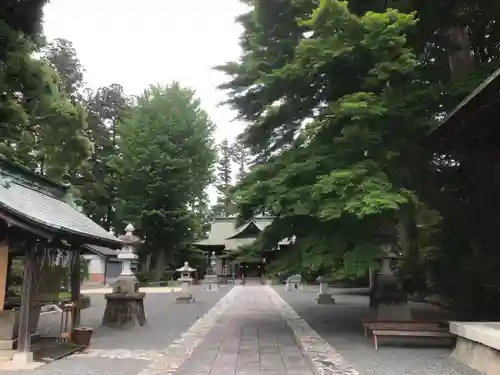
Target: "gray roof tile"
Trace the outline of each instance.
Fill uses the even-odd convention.
[[[119,253],[118,251],[107,247],[92,245],[87,244],[82,247],[92,253],[107,257],[117,257]]]
[[[31,188],[25,184],[15,180],[10,181],[4,180],[0,183],[0,207],[19,217],[27,219],[46,228],[78,235],[87,236],[117,244],[121,243],[117,238],[102,228],[90,219],[65,202],[52,195],[48,195],[37,189]]]
[[[212,222],[210,232],[208,238],[195,243],[195,245],[204,246],[224,246],[226,250],[235,250],[244,245],[248,245],[255,241],[255,238],[230,238],[241,232],[247,227],[250,222],[244,224],[236,228],[237,217],[225,217],[223,218],[217,218]],[[252,220],[261,231],[271,224],[273,219],[272,217],[256,217]],[[281,245],[288,244],[288,240],[284,240],[279,243]]]

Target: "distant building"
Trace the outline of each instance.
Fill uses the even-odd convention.
[[[263,230],[272,223],[274,217],[256,217],[242,225],[238,226],[236,217],[218,217],[212,222],[208,238],[194,243],[195,246],[209,254],[215,251],[219,258],[217,262],[215,271],[218,276],[231,276],[233,275],[237,278],[244,277],[259,277],[263,274],[272,252],[271,250],[278,250],[283,247],[288,245],[290,241],[286,239],[279,242],[275,249],[270,249],[266,252],[266,256],[253,258],[245,257],[238,257],[239,249],[244,246],[252,244]]]
[[[118,257],[119,251],[106,247],[91,245],[84,245],[82,253],[85,260],[87,261],[89,280],[101,284],[110,285],[114,283],[120,274],[122,269],[122,261]],[[133,269],[137,267],[137,263],[133,265]]]

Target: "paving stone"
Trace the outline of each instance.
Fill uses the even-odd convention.
[[[141,375],[166,375],[175,373],[183,364],[187,367],[190,372],[193,370],[204,372],[205,367],[211,367],[218,353],[221,341],[222,333],[215,328],[219,326],[218,322],[228,307],[231,306],[239,291],[235,288],[228,293],[206,314],[195,323],[164,351],[165,355],[155,360],[145,369],[138,374]],[[214,347],[214,342],[207,342],[203,345],[204,339],[209,332],[215,332],[214,336],[216,340]],[[202,349],[209,349],[207,350],[202,350],[200,359],[193,358],[192,355],[195,350],[202,343]],[[211,347],[207,347],[210,343]],[[187,305],[182,305],[187,308]]]
[[[205,368],[211,365],[210,375],[288,375],[287,368],[284,363],[287,357],[291,357],[295,367],[301,370],[301,375],[313,375],[311,368],[296,342],[290,329],[271,299],[269,291],[261,286],[242,286],[237,289],[236,296],[219,321],[206,336],[203,342],[193,353],[189,362],[180,367],[176,375],[192,375],[197,367]],[[203,353],[211,342],[214,347],[214,341],[220,342],[218,355],[213,364]],[[222,342],[218,341],[223,336]]]

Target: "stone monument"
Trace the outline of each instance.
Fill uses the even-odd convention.
[[[320,276],[316,279],[319,284],[319,292],[316,299],[317,300],[317,304],[334,304],[335,302],[334,297],[333,299],[332,294],[328,293],[328,283],[326,279],[322,276]]]
[[[134,227],[129,223],[125,229],[126,233],[118,238],[125,243],[117,258],[122,261],[122,270],[113,287],[112,293],[105,294],[106,304],[105,310],[102,322],[104,326],[120,328],[129,328],[137,325],[142,326],[146,323],[144,307],[144,301],[145,293],[140,293],[138,282],[132,270],[132,262],[138,258],[135,252],[136,247],[143,241],[140,238],[134,235]]]
[[[297,291],[301,290],[301,285],[302,279],[301,275],[297,274],[298,275],[293,275],[289,277],[286,279],[285,290],[288,291]]]
[[[181,277],[177,280],[182,283],[182,289],[180,293],[176,298],[176,303],[191,303],[196,302],[190,290],[191,285],[193,281],[192,274],[195,270],[189,266],[187,260],[182,267],[176,270],[176,271],[181,273]]]
[[[401,284],[391,268],[392,261],[397,258],[397,254],[394,253],[389,245],[382,247],[383,253],[381,260],[381,268],[379,272],[376,276],[373,290],[371,296],[370,306],[377,309],[376,320],[393,321],[407,321],[411,320],[411,311],[407,301],[407,295],[402,289]]]
[[[218,277],[215,273],[215,269],[217,260],[217,258],[214,251],[212,254],[209,259],[209,266],[207,270],[206,274],[204,278],[205,290],[210,291],[217,291],[219,288],[219,282]]]

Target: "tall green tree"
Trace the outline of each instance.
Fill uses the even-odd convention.
[[[237,139],[231,144],[232,158],[231,158],[236,167],[237,174],[236,176],[236,180],[239,181],[245,176],[249,169],[251,160],[251,155],[247,148],[241,140],[242,139]]]
[[[52,41],[42,49],[43,55],[43,60],[49,64],[58,74],[61,81],[61,85],[60,89],[66,93],[72,99],[75,101],[82,97],[80,91],[84,85],[84,70],[82,64],[77,56],[77,52],[71,41],[59,38]]]
[[[151,254],[157,275],[161,274],[165,268],[178,266],[183,261],[190,244],[196,235],[197,215],[193,207],[196,202],[206,199],[206,188],[212,182],[216,151],[213,138],[214,126],[205,111],[200,108],[200,104],[193,91],[182,87],[177,83],[165,86],[152,86],[139,97],[129,119],[119,125],[119,156],[116,161],[118,169],[116,180],[118,181],[117,194],[118,199],[117,212],[123,225],[128,221],[136,223],[140,233],[146,240],[143,254]]]
[[[331,264],[338,264],[348,274],[366,268],[381,243],[391,243],[405,254],[405,269],[425,270],[427,285],[449,295],[463,294],[459,290],[469,289],[466,299],[477,304],[472,291],[457,280],[475,280],[483,300],[496,299],[487,285],[497,285],[494,273],[480,271],[497,262],[490,252],[492,226],[469,222],[470,205],[482,205],[463,198],[467,188],[456,174],[461,168],[456,155],[432,155],[421,147],[419,140],[498,65],[499,28],[496,19],[500,9],[496,4],[479,1],[451,2],[392,1],[271,0],[251,2],[251,11],[239,18],[245,29],[241,44],[243,52],[240,61],[218,67],[232,78],[223,88],[229,89],[230,103],[248,124],[242,135],[243,142],[253,151],[257,164],[240,184],[237,194],[241,213],[247,217],[264,208],[278,216],[262,238],[263,244],[296,234],[297,242],[292,248],[308,260],[309,269],[335,269]]]
[[[46,61],[36,58],[34,54],[39,49],[33,40],[41,38],[39,20],[32,19],[33,24],[28,24],[26,20],[41,14],[41,4],[35,5],[32,0],[21,4],[11,4],[10,13],[0,20],[0,61],[3,67],[0,72],[0,90],[2,94],[0,98],[0,152],[36,170],[40,173],[59,180],[78,167],[90,155],[91,145],[84,133],[86,126],[86,114],[84,108],[68,99],[67,93],[59,86],[60,76]],[[20,8],[34,13],[26,14],[27,19],[15,18]],[[8,12],[7,9],[0,8],[0,12]]]
[[[216,204],[212,209],[215,216],[231,216],[234,212],[234,206],[231,197],[231,189],[233,185],[232,159],[234,154],[231,146],[228,140],[224,139],[218,146],[218,159],[216,171],[215,186],[218,195]]]
[[[391,10],[357,16],[349,10],[345,2],[333,1],[313,1],[257,2],[251,13],[243,18],[248,33],[244,39],[245,56],[237,70],[234,63],[221,68],[235,78],[227,86],[231,89],[231,102],[250,123],[242,137],[261,160],[239,185],[240,209],[245,217],[264,210],[275,214],[278,218],[265,233],[269,242],[296,235],[295,247],[308,254],[302,259],[312,259],[310,267],[317,271],[337,261],[351,274],[368,265],[382,243],[395,243],[395,214],[410,196],[403,185],[393,184],[390,173],[396,165],[395,155],[402,140],[393,119],[392,98],[397,97],[401,86],[412,80],[417,61],[404,34],[416,26],[415,16]],[[254,86],[257,79],[266,83]],[[283,49],[291,51],[282,58]],[[243,80],[250,90],[242,89]],[[271,24],[281,25],[275,31]]]
[[[117,198],[117,178],[115,161],[119,154],[118,137],[118,125],[127,119],[130,114],[132,106],[132,99],[124,93],[123,87],[116,83],[111,85],[99,88],[95,92],[91,90],[86,90],[82,99],[88,113],[88,121],[89,125],[87,133],[94,146],[94,152],[80,170],[74,182],[79,194],[84,211],[88,216],[108,230],[121,225],[116,222],[115,213]]]

